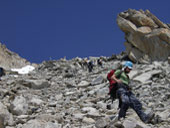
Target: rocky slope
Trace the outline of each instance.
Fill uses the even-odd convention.
[[[26,59],[22,58],[17,54],[13,52],[6,48],[6,46],[0,43],[0,67],[4,67],[2,68],[9,70],[7,69],[16,68],[20,68],[28,64],[30,64]]]
[[[117,128],[115,127],[124,128],[166,128],[170,127],[170,68],[168,61],[162,62],[154,62],[150,64],[135,64],[134,68],[130,74],[130,78],[132,79],[131,86],[135,95],[139,98],[143,105],[145,112],[155,111],[156,117],[151,124],[143,124],[132,109],[128,109],[127,118],[118,122],[115,117],[112,121],[110,117],[116,116],[118,112],[117,108],[118,104],[117,99],[111,106],[111,110],[109,110],[105,107],[111,102],[108,98],[108,81],[106,80],[106,76],[109,70],[119,64],[124,62],[122,55],[115,55],[111,57],[103,57],[103,67],[96,65],[94,68],[93,72],[89,73],[86,66],[83,65],[84,63],[83,59],[79,58],[75,58],[71,60],[67,60],[63,59],[55,61],[46,61],[41,64],[33,71],[28,74],[23,75],[12,73],[3,76],[0,82],[0,117],[1,124],[4,124],[8,128]],[[92,56],[93,61],[96,62],[97,58]],[[1,125],[0,128],[4,128]]]
[[[71,60],[67,60],[63,59],[51,61],[45,61],[41,64],[37,64],[35,68],[29,65],[30,63],[20,57],[15,53],[8,50],[5,46],[0,44],[0,66],[10,71],[7,74],[1,78],[0,85],[0,128],[80,128],[170,128],[170,56],[168,60],[169,53],[169,24],[165,24],[148,11],[136,11],[131,9],[127,11],[119,14],[117,19],[119,27],[125,32],[126,42],[127,47],[126,52],[129,58],[139,63],[134,64],[134,68],[129,75],[132,81],[130,85],[134,93],[143,105],[143,109],[148,113],[154,110],[155,116],[151,124],[144,124],[132,109],[128,110],[126,119],[119,121],[117,119],[118,109],[118,102],[117,100],[112,103],[108,95],[108,88],[109,84],[106,78],[107,73],[113,68],[122,63],[127,59],[124,54],[116,55],[109,57],[102,57],[103,63],[103,68],[96,64],[98,57],[91,57],[89,58],[95,62],[95,66],[93,72],[88,72],[87,66],[83,58],[75,58]],[[9,70],[12,68],[20,68],[23,67],[22,69]],[[107,109],[107,104],[111,105],[111,109]],[[162,61],[153,61],[155,60],[164,60]],[[144,64],[146,62],[149,64]]]
[[[162,22],[148,10],[144,11],[142,10],[138,11],[131,9],[128,10],[124,12],[122,12],[118,15],[117,20],[118,25],[123,32],[125,33],[125,37],[126,41],[125,44],[126,48],[126,52],[131,60],[138,62],[145,63],[154,61],[167,60],[168,56],[170,56],[170,29],[169,24],[165,24]]]

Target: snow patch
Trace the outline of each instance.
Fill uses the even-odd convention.
[[[19,69],[11,69],[11,71],[14,71],[19,73],[20,74],[27,74],[35,69],[36,68],[30,65],[28,65]]]

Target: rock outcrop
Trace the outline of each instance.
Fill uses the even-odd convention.
[[[144,11],[142,10],[138,11],[130,9],[129,10],[119,13],[117,19],[117,23],[121,30],[125,33],[125,37],[126,41],[125,44],[126,48],[126,52],[131,60],[142,63],[156,61],[163,61],[167,60],[168,56],[170,56],[170,29],[169,24],[165,24],[162,22],[148,10]]]
[[[1,44],[0,42],[0,67],[4,67],[2,68],[9,70],[7,69],[16,68],[20,68],[22,67],[30,64],[31,63],[26,60],[27,59],[22,58],[17,54],[13,52],[6,48],[6,46]]]
[[[116,55],[113,57],[102,57],[103,61],[103,67],[97,65],[96,62],[98,58],[96,57],[92,58],[94,62],[95,66],[93,71],[89,73],[86,66],[82,58],[75,58],[71,60],[67,60],[63,59],[55,61],[46,61],[41,64],[34,70],[28,74],[8,74],[2,77],[0,84],[0,114],[3,118],[1,121],[6,128],[105,128],[103,127],[112,128],[116,127],[131,128],[168,128],[170,124],[170,67],[168,61],[164,62],[154,62],[150,64],[135,64],[133,69],[129,75],[132,81],[131,86],[134,93],[143,105],[143,109],[147,112],[154,111],[156,116],[155,117],[151,124],[144,124],[132,109],[128,109],[127,118],[120,121],[117,120],[118,109],[118,102],[116,99],[112,105],[108,95],[108,88],[109,84],[106,78],[107,73],[112,69],[112,67],[124,62],[123,55]],[[106,109],[108,104],[110,104],[110,109]]]

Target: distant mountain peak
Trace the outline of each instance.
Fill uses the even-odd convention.
[[[20,68],[26,65],[30,64],[30,62],[29,62],[25,59],[21,57],[16,53],[9,50],[4,44],[0,43],[0,66],[6,69],[16,68]]]

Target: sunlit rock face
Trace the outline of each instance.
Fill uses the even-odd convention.
[[[4,69],[19,68],[20,68],[29,64],[30,64],[27,60],[21,57],[17,54],[13,52],[6,48],[6,46],[0,43],[0,67],[3,67]]]
[[[125,33],[125,37],[126,41],[125,40],[126,52],[130,59],[136,62],[142,62],[140,63],[155,61],[155,60],[162,61],[167,60],[168,56],[170,56],[170,29],[169,24],[165,24],[162,22],[148,10],[144,11],[142,10],[138,11],[130,9],[129,10],[119,13],[117,19],[117,23],[121,30]]]

